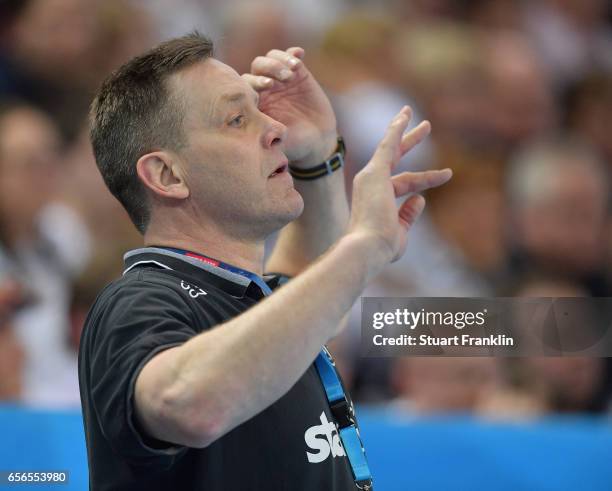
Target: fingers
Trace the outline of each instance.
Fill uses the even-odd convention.
[[[299,69],[302,65],[301,57],[304,55],[304,50],[300,48],[290,48],[289,50],[283,51],[275,49],[270,51],[264,56],[259,56],[254,59],[251,65],[251,74],[256,75],[263,76],[275,79],[281,82],[285,82],[291,79],[295,71]]]
[[[304,49],[297,47],[287,49],[286,51],[275,49],[270,50],[265,56],[278,60],[293,69],[299,66],[304,55]]]
[[[246,80],[252,88],[258,92],[267,89],[271,88],[273,86],[274,80],[268,77],[256,75],[248,74],[243,74],[242,78]]]
[[[423,140],[431,131],[431,124],[427,121],[422,121],[422,122],[403,136],[401,142],[400,147],[400,151],[402,156]]]
[[[373,164],[387,167],[391,169],[397,162],[401,156],[400,147],[402,139],[402,135],[406,129],[412,115],[412,111],[408,106],[404,106],[398,114],[394,118],[389,125],[383,138],[377,148],[372,159]]]
[[[400,207],[398,213],[400,225],[404,227],[407,230],[413,225],[422,213],[425,206],[425,199],[419,194],[408,197]]]
[[[286,50],[290,55],[291,55],[302,60],[303,60],[305,55],[305,51],[303,48],[299,47],[292,47]]]
[[[441,170],[433,170],[415,173],[409,172],[405,172],[392,177],[391,180],[395,193],[396,198],[410,193],[418,193],[434,187],[437,187],[447,182],[452,177],[452,173],[451,169],[445,169]]]
[[[281,81],[286,81],[290,79],[293,73],[288,65],[278,60],[269,57],[259,56],[253,60],[251,67],[251,74],[265,76]]]

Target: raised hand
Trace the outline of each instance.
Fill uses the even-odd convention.
[[[251,72],[242,76],[260,95],[259,109],[288,127],[288,135],[285,144],[285,153],[293,166],[304,168],[315,166],[329,157],[335,148],[337,135],[335,115],[328,98],[303,62],[305,51],[297,46],[286,50],[271,50],[264,56],[259,56],[252,61]]]
[[[369,163],[356,176],[354,181],[351,216],[349,232],[366,236],[378,243],[377,250],[382,253],[386,262],[397,260],[405,251],[408,231],[424,209],[425,201],[420,194],[411,194],[398,209],[396,203],[396,198],[412,193],[417,193],[443,184],[451,178],[452,174],[450,169],[419,172],[405,172],[392,177],[392,173],[402,156],[426,137],[432,128],[426,120],[409,132],[404,134],[411,117],[411,110],[406,105],[392,121]]]

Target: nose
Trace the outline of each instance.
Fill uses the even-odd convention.
[[[287,133],[287,127],[282,123],[274,119],[269,116],[265,115],[266,119],[267,126],[266,130],[263,135],[263,145],[267,148],[272,148],[273,146],[281,144],[285,140]]]

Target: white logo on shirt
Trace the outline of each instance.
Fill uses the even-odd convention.
[[[338,434],[336,426],[333,422],[328,421],[325,412],[322,412],[320,416],[321,424],[313,426],[307,429],[304,436],[307,446],[312,450],[317,450],[313,452],[306,451],[307,456],[309,463],[319,463],[327,459],[331,453],[332,457],[343,457],[346,455]]]
[[[182,280],[181,281],[181,288],[188,291],[190,297],[195,299],[196,298],[202,295],[207,295],[207,292],[206,292],[200,288],[198,288],[194,287],[187,283]]]

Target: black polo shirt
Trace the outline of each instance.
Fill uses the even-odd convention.
[[[79,377],[88,455],[91,491],[186,490],[212,491],[279,490],[356,490],[349,464],[339,439],[319,376],[313,364],[286,394],[262,412],[203,449],[188,448],[153,440],[141,431],[134,416],[133,398],[135,381],[142,367],[155,355],[165,349],[180,345],[196,335],[245,311],[264,296],[260,288],[247,278],[199,260],[160,248],[144,248],[126,254],[126,270],[123,276],[102,291],[89,313],[82,336],[79,357]],[[279,277],[269,277],[265,279],[272,288],[278,285]]]

